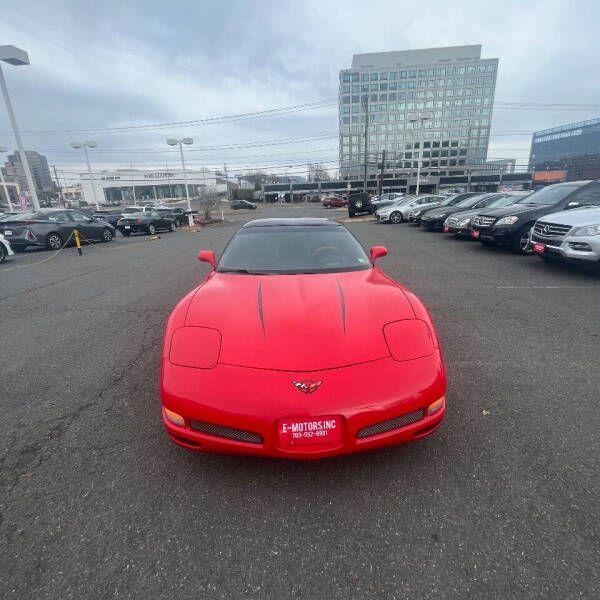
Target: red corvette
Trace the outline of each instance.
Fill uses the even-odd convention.
[[[260,219],[245,224],[232,238],[217,265],[213,251],[200,251],[199,258],[213,267],[202,283],[179,302],[167,322],[163,346],[160,382],[163,422],[172,441],[191,450],[304,459],[318,458],[379,448],[424,438],[440,427],[445,415],[446,374],[437,334],[426,308],[416,296],[383,273],[374,263],[388,252],[382,245],[371,248],[370,259],[348,229],[328,219]]]

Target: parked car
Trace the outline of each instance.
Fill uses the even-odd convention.
[[[253,210],[257,208],[257,206],[255,203],[242,199],[236,199],[231,201],[230,205],[232,209],[236,210],[241,209],[248,209]]]
[[[446,372],[436,329],[423,303],[414,294],[380,270],[375,260],[388,254],[384,246],[374,246],[368,255],[345,227],[329,219],[257,219],[246,224],[233,235],[218,263],[213,251],[203,249],[197,257],[210,265],[210,274],[178,303],[167,321],[159,386],[162,405],[162,420],[171,441],[191,450],[302,459],[314,459],[369,450],[416,440],[436,432],[445,417]]]
[[[417,208],[425,209],[437,206],[445,199],[440,195],[420,195],[418,196],[412,196],[403,198],[397,203],[391,206],[386,207],[377,211],[378,222],[385,222],[400,223],[408,220],[409,213]]]
[[[8,256],[13,256],[14,254],[10,244],[2,234],[0,234],[0,263],[4,263]]]
[[[409,222],[416,225],[420,225],[422,216],[430,211],[443,206],[453,206],[459,202],[469,197],[480,194],[477,192],[474,193],[468,192],[466,193],[461,193],[449,195],[445,194],[440,194],[445,197],[439,204],[433,207],[426,208],[418,207],[410,211],[408,217]]]
[[[322,202],[322,206],[326,208],[332,208],[347,207],[347,201],[345,197],[341,196],[327,196]]]
[[[91,216],[95,219],[109,223],[116,228],[117,222],[121,217],[121,213],[120,209],[118,210],[102,209],[101,210],[93,212]]]
[[[368,194],[364,192],[359,192],[355,191],[350,193],[348,197],[348,213],[350,218],[352,218],[358,214],[372,214],[375,212],[376,208],[371,202]]]
[[[31,246],[45,247],[52,250],[58,250],[68,243],[73,245],[74,241],[72,236],[73,230],[77,229],[83,240],[109,242],[114,238],[115,228],[105,221],[101,221],[82,214],[80,210],[64,209],[41,209],[35,212],[24,212],[10,217],[0,222],[0,231],[9,241],[14,251],[22,251]]]
[[[582,206],[594,206],[600,204],[600,180],[593,181],[586,180],[561,183],[545,187],[526,197],[511,206],[483,211],[473,219],[472,236],[485,245],[501,245],[508,246],[516,252],[526,254],[531,252],[530,243],[530,231],[536,221],[545,215]]]
[[[595,206],[588,208],[582,208],[550,214],[540,218],[534,224],[531,240],[533,251],[543,259],[556,260],[562,260],[567,262],[590,263],[600,267],[600,207]]]
[[[171,218],[175,220],[178,226],[188,225],[188,213],[181,208],[177,207],[159,207],[154,210],[161,215]]]
[[[153,236],[157,231],[175,231],[178,227],[175,219],[161,214],[156,211],[145,211],[136,213],[128,214],[120,219],[117,226],[118,230],[126,237],[133,233],[145,233]]]
[[[487,199],[495,195],[492,193],[487,192],[477,194],[470,196],[451,206],[438,207],[433,210],[428,211],[421,219],[421,226],[425,229],[436,231],[442,231],[444,223],[447,217],[462,210],[466,210],[480,206],[484,206]]]
[[[411,202],[416,196],[410,195],[406,195],[408,196],[403,196],[392,201],[387,201],[383,202],[381,206],[377,208],[375,213],[375,217],[378,222],[390,222],[390,217],[392,213],[397,211],[398,208],[404,204]],[[399,221],[393,221],[396,222],[401,222]]]
[[[371,203],[376,207],[376,210],[395,203],[399,200],[406,196],[401,193],[393,192],[395,193],[385,193],[380,196],[376,196],[371,199]]]
[[[471,238],[471,225],[472,219],[480,213],[482,208],[498,208],[512,205],[523,198],[531,192],[523,191],[525,192],[506,192],[492,193],[484,196],[483,200],[477,203],[473,208],[460,210],[449,215],[443,223],[443,231],[460,237],[467,237]]]

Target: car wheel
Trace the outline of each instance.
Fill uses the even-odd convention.
[[[46,241],[46,245],[48,249],[53,250],[60,250],[63,246],[63,239],[59,233],[56,232],[48,234]]]
[[[349,211],[349,218],[353,218],[355,216],[355,212],[353,211]]]
[[[7,255],[8,254],[6,249],[3,244],[0,244],[0,264],[4,262],[5,262]]]
[[[111,242],[113,238],[113,235],[112,230],[108,229],[110,228],[105,228],[102,233],[102,241],[105,242]]]
[[[530,247],[530,227],[529,225],[520,229],[515,236],[512,243],[512,247],[513,251],[525,255],[533,253]]]
[[[396,212],[391,213],[390,218],[391,222],[395,224],[401,223],[403,221],[403,217],[402,213],[396,211]]]
[[[172,222],[170,226],[170,230],[171,232],[175,232],[177,229],[177,224],[174,222]]]
[[[153,224],[149,224],[148,229],[148,233],[149,235],[153,235],[156,233],[156,229],[154,225]]]

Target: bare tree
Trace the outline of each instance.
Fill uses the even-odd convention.
[[[199,195],[199,210],[203,215],[203,220],[207,221],[211,219],[211,211],[215,209],[219,202],[219,197],[216,188],[207,186],[200,190]]]

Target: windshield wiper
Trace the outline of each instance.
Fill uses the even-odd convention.
[[[257,271],[246,269],[231,269],[223,268],[218,270],[219,273],[237,273],[241,274],[260,275],[267,275],[274,274],[269,272]]]

